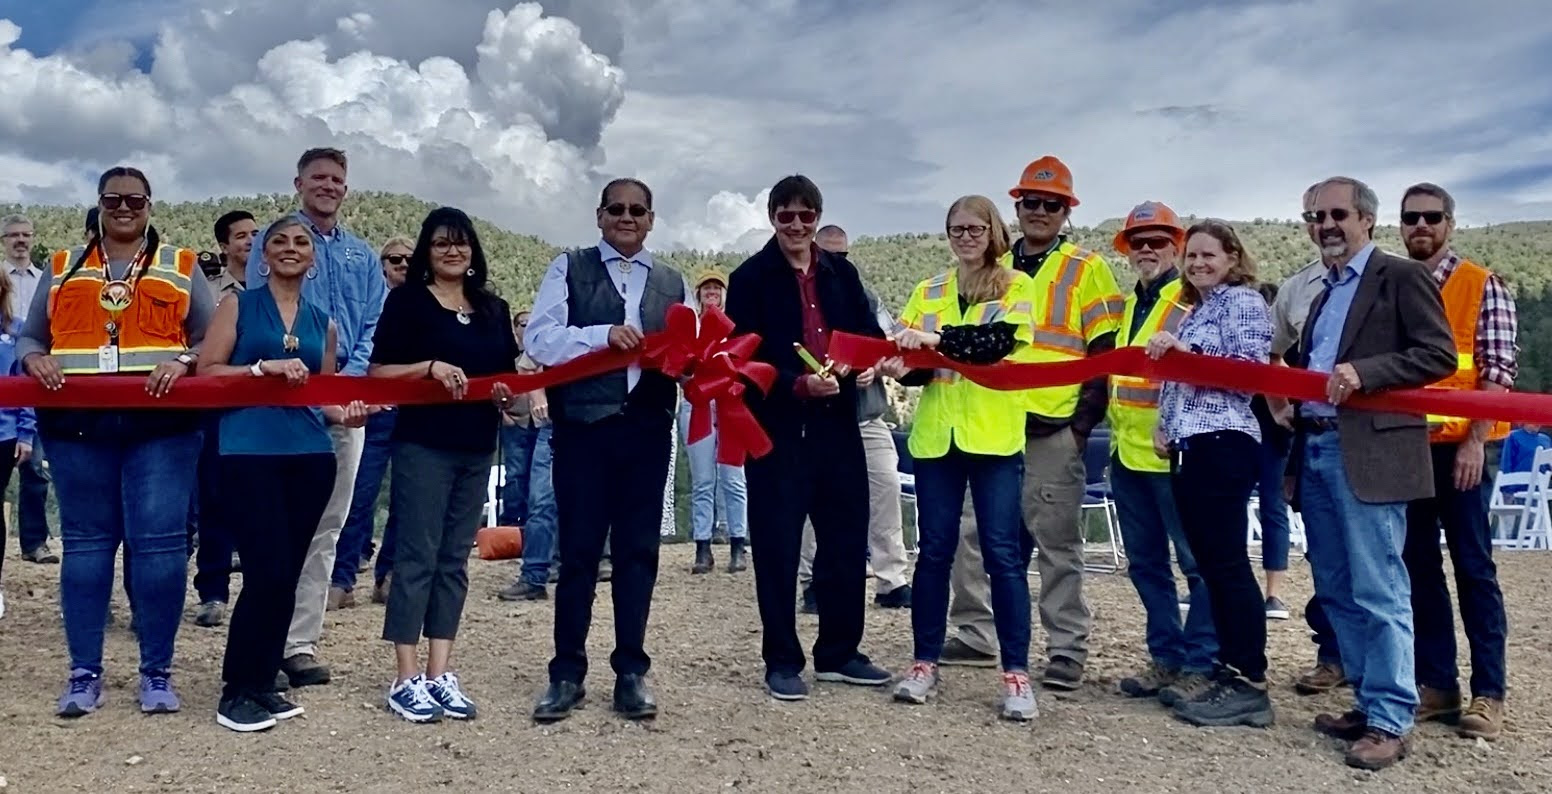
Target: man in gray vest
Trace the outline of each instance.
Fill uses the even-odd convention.
[[[552,478],[557,510],[560,571],[555,597],[554,656],[549,665],[550,683],[532,713],[537,722],[564,720],[585,698],[586,644],[599,565],[607,537],[612,550],[615,648],[610,661],[616,675],[613,708],[628,720],[656,717],[657,704],[644,679],[651,662],[644,649],[644,636],[658,569],[659,533],[677,397],[677,383],[659,373],[635,366],[549,390],[552,427]],[[685,301],[684,277],[666,264],[655,261],[643,246],[654,220],[651,190],[638,179],[615,179],[604,188],[596,218],[603,239],[597,247],[565,252],[552,261],[540,286],[524,341],[528,355],[542,366],[553,367],[600,349],[627,351],[640,348],[644,335],[664,329],[668,307]]]

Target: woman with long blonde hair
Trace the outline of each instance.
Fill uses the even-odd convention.
[[[985,570],[989,577],[1002,666],[1001,717],[1021,722],[1033,719],[1037,710],[1029,679],[1030,599],[1020,541],[1025,411],[1019,393],[984,388],[947,369],[906,371],[900,357],[882,362],[880,370],[908,385],[924,385],[909,437],[909,449],[915,463],[918,504],[919,555],[913,581],[914,661],[895,690],[895,699],[920,705],[935,695],[940,684],[938,664],[945,638],[951,570],[960,534],[960,516],[967,486],[971,494]],[[907,329],[895,338],[903,350],[933,348],[949,359],[972,364],[996,364],[1033,340],[1033,281],[1025,274],[999,265],[998,260],[1010,248],[1008,230],[991,199],[968,195],[955,201],[947,213],[946,229],[957,266],[916,285],[900,320]]]

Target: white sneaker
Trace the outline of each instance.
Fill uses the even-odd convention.
[[[3,591],[0,591],[0,618],[3,618],[5,613],[5,603]]]
[[[914,662],[894,691],[894,700],[915,704],[923,704],[936,695],[940,679],[937,665],[925,662]]]
[[[389,709],[408,721],[418,723],[435,722],[443,716],[444,710],[432,697],[427,690],[425,677],[417,675],[394,685],[390,690],[387,697],[387,705]]]
[[[473,719],[476,715],[476,706],[461,690],[457,676],[451,672],[444,672],[441,676],[425,681],[425,687],[429,695],[442,709],[446,716],[455,719]]]

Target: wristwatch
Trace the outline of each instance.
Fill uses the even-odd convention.
[[[264,362],[261,358],[250,366],[249,371],[252,376],[261,377],[265,374],[262,369],[262,365]]]
[[[192,367],[196,360],[196,356],[187,351],[175,357],[177,361],[187,367]]]

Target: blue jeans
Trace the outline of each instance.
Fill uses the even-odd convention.
[[[716,460],[717,434],[715,408],[713,404],[713,429],[711,435],[693,444],[689,443],[691,405],[687,400],[681,402],[679,425],[681,435],[686,445],[691,481],[692,540],[709,541],[712,537],[719,504],[726,510],[723,514],[730,538],[748,538],[747,492],[743,467],[720,464]]]
[[[186,523],[196,477],[194,462],[200,454],[201,435],[196,432],[127,443],[50,438],[51,472],[59,495],[63,559],[60,577],[61,600],[71,667],[101,673],[103,669],[103,639],[114,575],[114,556],[121,542],[125,545],[126,573],[133,581],[131,606],[136,619],[141,673],[170,673],[187,584]]]
[[[374,535],[377,500],[390,458],[390,440],[396,421],[397,411],[383,411],[369,416],[365,431],[365,441],[353,491],[351,505],[337,542],[335,562],[331,577],[331,585],[349,592],[353,590],[361,560]],[[388,530],[385,529],[383,548],[379,552],[378,569],[391,570],[391,552],[388,548]],[[390,528],[394,522],[391,509],[387,520]],[[387,568],[383,567],[383,557],[388,559]]]
[[[1218,648],[1208,592],[1182,530],[1174,498],[1170,473],[1133,472],[1113,457],[1109,476],[1128,562],[1127,571],[1146,613],[1146,643],[1152,660],[1161,667],[1183,672],[1210,674]],[[1190,607],[1182,626],[1170,558],[1171,542],[1188,587]]]
[[[529,498],[532,463],[540,430],[537,426],[501,426],[500,438],[504,476],[500,497],[499,524],[505,526],[524,526],[529,519],[531,507]]]
[[[556,558],[557,512],[553,481],[552,425],[546,424],[537,430],[528,477],[528,494],[526,500],[530,509],[523,530],[523,556],[520,577],[523,582],[538,587],[546,587],[551,567]]]
[[[992,607],[1002,666],[1005,671],[1027,671],[1031,611],[1026,559],[1020,541],[1025,534],[1021,513],[1023,455],[1001,456],[973,455],[952,447],[944,457],[914,461],[918,502],[919,553],[913,580],[912,624],[915,660],[936,663],[940,657],[945,638],[952,566],[959,540],[961,515],[967,484],[971,493],[984,568],[990,580]]]
[[[1335,631],[1345,673],[1357,696],[1357,710],[1366,715],[1369,726],[1403,736],[1412,729],[1418,698],[1415,682],[1414,649],[1410,579],[1402,558],[1406,534],[1406,503],[1361,503],[1349,487],[1337,431],[1307,436],[1301,478],[1301,497],[1316,592]]]
[[[1290,523],[1287,503],[1282,489],[1288,461],[1288,452],[1277,445],[1269,444],[1263,441],[1260,445],[1261,467],[1257,487],[1262,546],[1262,568],[1266,571],[1287,571],[1290,545]]]

